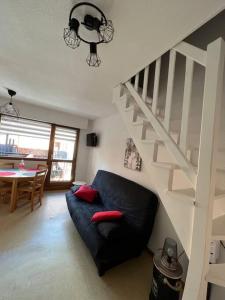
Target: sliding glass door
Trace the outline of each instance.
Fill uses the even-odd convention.
[[[65,187],[65,188],[71,185],[71,183],[74,179],[76,163],[76,158],[78,139],[78,133],[77,129],[75,129],[53,125],[51,136],[51,140],[49,150],[49,155],[48,162],[49,168],[48,185],[50,188]]]

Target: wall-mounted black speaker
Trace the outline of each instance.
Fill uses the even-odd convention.
[[[98,141],[96,133],[89,133],[91,134],[87,134],[86,143],[87,146],[93,147],[97,146],[97,143]]]

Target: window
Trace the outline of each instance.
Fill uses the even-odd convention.
[[[1,116],[0,133],[0,156],[4,156],[24,158],[30,158],[47,159],[50,139],[51,129],[51,125],[41,122],[5,116]]]
[[[55,130],[54,146],[53,159],[66,160],[73,160],[74,150],[74,144],[76,141],[77,136],[77,132],[75,130],[66,128],[59,127],[57,126]]]
[[[48,165],[47,186],[50,187],[58,187],[56,186],[65,187],[69,186],[74,179],[76,162],[77,145],[79,136],[79,129],[71,128],[42,122],[2,115],[0,115],[0,158],[22,159],[27,160],[36,160],[45,161]]]
[[[51,162],[51,171],[50,182],[63,182],[67,181],[67,182],[71,180],[71,175],[73,172],[74,167],[73,163],[74,157],[74,153],[76,153],[77,130],[58,126],[55,126],[54,142],[53,153]]]

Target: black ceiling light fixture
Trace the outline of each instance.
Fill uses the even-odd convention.
[[[91,3],[87,2],[80,2],[73,7],[70,12],[69,19],[69,27],[64,29],[64,35],[63,35],[66,45],[73,49],[75,49],[80,46],[81,41],[89,45],[90,49],[90,53],[86,60],[89,66],[98,67],[102,63],[97,53],[97,45],[103,43],[108,43],[113,40],[114,30],[113,25],[111,20],[107,20],[104,14],[98,7]],[[86,13],[80,21],[80,14],[78,14],[78,7],[86,7],[90,9],[94,10],[94,15]],[[76,10],[77,13],[76,18],[74,16]]]
[[[10,96],[11,97],[9,102],[5,103],[4,105],[0,106],[0,113],[13,116],[19,117],[19,111],[17,107],[15,105],[12,100],[13,96],[17,95],[15,94],[17,93],[13,90],[9,89],[7,89],[9,97]]]

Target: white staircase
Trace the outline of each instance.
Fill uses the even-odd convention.
[[[210,240],[225,240],[225,205],[220,205],[225,198],[225,192],[217,183],[218,172],[225,172],[225,165],[218,164],[218,157],[221,158],[225,152],[220,150],[222,97],[224,96],[224,79],[225,43],[221,38],[208,45],[207,52],[182,41],[167,53],[168,67],[165,72],[165,55],[159,58],[129,80],[114,88],[114,101],[123,120],[140,153],[144,162],[148,166],[149,174],[164,207],[189,258],[189,266],[182,300],[206,300],[207,282],[214,283],[225,287],[225,264],[209,265],[209,258]],[[196,79],[196,72],[198,68],[204,69],[203,94],[199,116],[199,122],[193,125],[193,86]],[[182,97],[174,104],[176,85],[181,84],[182,79],[177,61],[181,59],[185,60],[185,67]],[[174,112],[178,107],[182,108],[178,112],[179,117],[174,119]],[[180,178],[183,178],[181,187],[178,186]],[[166,85],[165,83],[166,77],[164,73],[168,73]],[[223,206],[224,214],[220,214]]]

